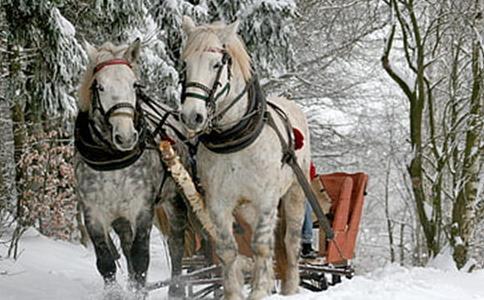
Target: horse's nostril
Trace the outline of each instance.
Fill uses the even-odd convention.
[[[119,145],[122,145],[124,141],[121,135],[117,134],[114,137],[115,142]]]
[[[200,124],[202,123],[204,119],[202,114],[196,113],[195,118],[195,120],[196,124]]]

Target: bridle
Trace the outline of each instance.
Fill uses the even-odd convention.
[[[183,85],[181,100],[182,104],[184,103],[187,97],[198,99],[204,101],[206,105],[208,122],[207,131],[211,131],[215,126],[215,125],[223,116],[237,101],[241,99],[246,90],[246,89],[239,95],[235,98],[233,102],[226,107],[223,111],[216,113],[217,101],[224,95],[228,95],[230,91],[231,72],[232,60],[229,54],[225,48],[208,48],[204,52],[222,53],[222,59],[221,63],[218,67],[214,82],[211,88],[199,82],[185,82]],[[223,70],[227,66],[227,82],[221,90],[217,94],[216,92],[218,87],[221,86],[220,80]],[[203,94],[192,92],[186,92],[186,88],[194,87],[206,92]]]
[[[91,86],[92,96],[92,106],[94,111],[98,110],[103,117],[106,123],[109,124],[108,120],[114,116],[126,116],[133,119],[135,118],[136,107],[132,104],[128,102],[121,102],[117,103],[110,108],[106,111],[103,106],[100,100],[99,93],[99,86],[96,79],[94,80]],[[93,71],[93,76],[98,72],[105,67],[115,65],[125,65],[132,69],[131,65],[128,60],[122,59],[110,59],[112,60],[105,61],[96,65]],[[123,108],[127,108],[130,109],[130,112],[122,111],[118,111]]]
[[[230,70],[231,64],[231,59],[229,53],[224,49],[216,49],[210,48],[204,51],[222,53],[222,62],[218,67],[214,82],[211,88],[208,87],[198,82],[188,82],[183,85],[182,98],[182,104],[188,96],[205,102],[207,111],[207,123],[205,129],[197,133],[198,139],[205,147],[211,151],[218,153],[232,153],[241,150],[253,143],[257,138],[264,127],[266,120],[266,114],[267,110],[266,99],[260,87],[256,74],[246,81],[244,89],[234,98],[229,101],[227,105],[217,111],[217,101],[225,94],[229,95],[231,76]],[[247,93],[247,105],[245,113],[236,120],[220,124],[220,122],[228,111],[243,98]],[[227,84],[217,93],[217,88],[221,87],[220,78],[225,67],[228,67],[227,78]],[[191,92],[186,92],[187,87],[194,87],[206,92],[202,94]]]

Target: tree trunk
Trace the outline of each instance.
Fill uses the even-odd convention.
[[[472,65],[473,83],[470,104],[469,124],[467,127],[462,174],[460,179],[463,183],[462,187],[459,191],[452,212],[451,244],[454,250],[453,256],[458,268],[462,268],[468,259],[469,243],[473,235],[478,220],[476,215],[477,201],[477,196],[479,181],[479,175],[481,164],[481,152],[480,148],[481,135],[483,127],[483,102],[482,91],[483,79],[482,57],[480,44],[476,39],[473,45],[472,60]]]
[[[426,101],[433,102],[429,81],[425,76],[425,71],[427,66],[425,45],[426,39],[422,37],[421,29],[415,10],[414,1],[400,1],[392,0],[389,4],[402,31],[402,39],[407,67],[411,69],[416,77],[414,82],[406,81],[390,62],[390,52],[395,38],[396,22],[392,25],[390,33],[387,38],[382,59],[382,64],[384,69],[400,88],[409,101],[410,142],[412,151],[412,158],[407,168],[410,177],[413,195],[415,200],[418,218],[423,230],[428,253],[431,258],[440,252],[440,233],[438,229],[442,221],[440,216],[441,206],[440,197],[434,197],[432,202],[428,201],[428,196],[425,192],[426,182],[432,189],[436,183],[426,180],[424,172],[424,147],[427,142],[424,138],[425,134],[424,111]],[[425,205],[431,205],[433,211],[431,216],[427,215]],[[408,14],[407,18],[403,16],[403,11]],[[415,56],[409,55],[410,51]]]
[[[14,146],[13,137],[13,124],[10,110],[11,98],[9,94],[9,80],[7,64],[8,60],[8,55],[6,51],[0,51],[0,139],[0,226],[1,226],[4,215],[13,213],[16,202]],[[2,5],[0,7],[0,47],[7,45],[7,38],[6,36],[7,28],[5,12]]]
[[[385,190],[384,194],[385,210],[385,215],[387,223],[387,228],[389,241],[390,259],[391,263],[395,262],[395,251],[394,247],[393,228],[392,221],[390,217],[389,202],[389,184],[391,169],[391,158],[388,158],[386,174],[385,175]]]
[[[405,225],[406,224],[402,223],[400,225],[400,240],[399,244],[400,252],[400,265],[403,266],[404,266],[405,258],[405,246],[404,241]]]

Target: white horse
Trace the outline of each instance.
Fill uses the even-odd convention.
[[[265,105],[265,100],[251,67],[251,61],[241,40],[237,35],[238,21],[228,25],[219,22],[208,25],[196,26],[190,18],[184,17],[183,28],[188,38],[182,55],[186,65],[186,80],[182,102],[181,118],[188,134],[192,136],[198,135],[201,141],[197,153],[197,170],[205,193],[206,205],[216,229],[216,251],[223,264],[224,289],[225,299],[242,299],[243,274],[241,269],[244,259],[239,255],[232,230],[234,220],[233,213],[237,210],[253,228],[252,248],[254,255],[254,264],[252,276],[252,288],[249,299],[260,299],[270,294],[274,286],[273,256],[274,252],[274,231],[277,220],[277,212],[280,201],[284,214],[285,233],[282,250],[286,256],[286,265],[279,265],[283,294],[297,293],[299,281],[298,263],[301,229],[304,213],[304,195],[290,166],[282,162],[284,149],[281,142],[292,143],[293,128],[285,126],[278,112],[283,111],[292,125],[305,135],[305,145],[296,151],[297,160],[303,170],[309,170],[310,156],[308,127],[305,116],[295,103],[280,97],[271,97],[267,100],[274,105]],[[265,110],[272,116],[272,127]]]

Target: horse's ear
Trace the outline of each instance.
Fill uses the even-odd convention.
[[[182,24],[182,28],[186,34],[190,34],[194,29],[196,26],[193,20],[188,16],[183,16]]]
[[[238,29],[240,23],[239,20],[237,20],[222,29],[218,32],[218,36],[222,44],[229,44],[233,38],[237,35]]]
[[[90,61],[94,61],[96,57],[97,53],[97,49],[93,46],[87,41],[85,39],[84,43],[85,49],[87,54]]]
[[[131,63],[135,63],[138,59],[140,55],[141,43],[141,42],[140,38],[138,38],[129,46],[124,54],[124,58]]]

